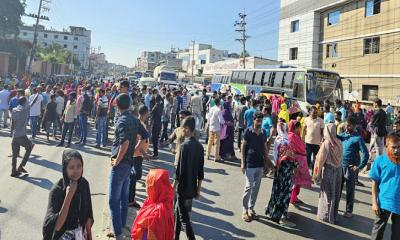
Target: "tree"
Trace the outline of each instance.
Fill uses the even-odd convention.
[[[24,14],[25,10],[25,3],[20,1],[21,0],[0,0],[0,37],[5,38],[8,36],[13,35],[14,37],[18,35],[19,33],[19,27],[22,26],[21,16]]]
[[[36,50],[36,54],[35,57],[47,62],[59,64],[67,64],[72,54],[67,50],[60,45],[58,44],[54,44],[47,47],[42,47],[38,46]]]

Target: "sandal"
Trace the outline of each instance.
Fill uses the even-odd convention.
[[[296,224],[287,220],[283,219],[282,218],[279,222],[279,225],[283,227],[292,228],[296,227]]]
[[[259,217],[254,210],[250,210],[249,214],[252,220],[258,220],[259,218]]]
[[[251,222],[252,218],[249,216],[247,212],[244,212],[242,215],[242,219],[246,222]]]

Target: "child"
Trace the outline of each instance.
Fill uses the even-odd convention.
[[[173,207],[173,197],[174,199],[173,189],[169,181],[169,175],[167,170],[156,169],[152,169],[148,174],[146,181],[147,191],[148,196],[138,214],[132,226],[131,234],[131,238],[136,240],[159,239],[173,239],[174,234],[173,229],[174,224]]]
[[[175,215],[175,240],[179,240],[179,237],[182,227],[185,231],[188,239],[191,240],[195,239],[194,233],[191,225],[189,213],[191,210],[192,200],[194,197],[199,198],[200,194],[201,184],[204,177],[204,148],[193,135],[195,128],[195,119],[190,116],[185,118],[182,124],[184,133],[186,139],[180,148],[180,155],[176,171],[175,180],[173,185],[176,190]]]

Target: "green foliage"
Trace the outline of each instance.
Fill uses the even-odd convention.
[[[48,62],[59,64],[66,64],[70,63],[70,60],[72,56],[72,53],[58,44],[54,44],[47,47],[45,47],[37,46],[35,53],[35,57]]]
[[[246,50],[245,53],[245,57],[250,57],[250,55]],[[240,55],[241,58],[243,58],[243,51]]]
[[[25,4],[19,0],[0,0],[0,37],[4,38],[7,36],[12,35],[17,36],[19,33],[19,27],[22,26],[21,16],[24,14],[25,10]]]

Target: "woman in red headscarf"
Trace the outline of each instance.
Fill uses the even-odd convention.
[[[168,170],[156,169],[152,169],[147,176],[146,183],[148,196],[138,214],[133,224],[131,232],[131,238],[134,240],[172,240],[174,236],[174,227],[173,204],[174,193],[169,178]]]
[[[290,203],[297,207],[303,203],[298,197],[301,187],[310,188],[312,183],[311,177],[310,175],[306,157],[306,146],[300,136],[301,131],[302,127],[301,128],[301,123],[296,120],[291,120],[289,124],[289,132],[288,136],[290,145],[295,155],[295,158],[298,163],[298,167],[295,171],[293,178],[293,188],[291,196]]]

